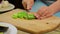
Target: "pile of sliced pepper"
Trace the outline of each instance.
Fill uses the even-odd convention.
[[[12,18],[17,19],[17,18],[24,19],[28,19],[29,20],[37,18],[33,15],[35,14],[29,14],[25,11],[21,11],[23,12],[20,12],[13,14]]]

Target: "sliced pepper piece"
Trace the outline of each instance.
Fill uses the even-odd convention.
[[[12,18],[17,19],[18,18],[18,14],[16,14],[18,13],[14,14],[13,13]]]
[[[28,14],[28,19],[35,19],[36,17],[32,14]]]
[[[19,12],[18,15],[19,18],[27,18],[27,14],[28,16],[27,12]]]

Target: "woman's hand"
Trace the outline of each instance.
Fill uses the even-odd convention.
[[[43,7],[40,9],[39,10],[36,14],[35,12],[35,16],[39,19],[42,19],[47,18],[51,16],[60,10],[60,0],[58,0],[52,4],[51,5],[47,7],[48,6]]]
[[[34,0],[23,0],[22,3],[25,9],[30,10],[32,7],[34,3]]]
[[[52,6],[53,9],[50,8],[46,6],[45,6],[40,9],[39,10],[36,14],[35,12],[35,16],[39,19],[44,19],[49,17],[56,13],[57,11],[52,10],[54,9]]]

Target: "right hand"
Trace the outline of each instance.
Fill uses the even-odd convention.
[[[30,10],[32,7],[34,3],[34,0],[23,0],[22,3],[25,9]]]

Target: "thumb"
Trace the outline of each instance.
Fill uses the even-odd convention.
[[[22,1],[22,4],[24,8],[25,10],[27,8],[26,4],[27,6],[26,2]]]
[[[29,11],[32,7],[34,3],[35,2],[27,2],[27,8]]]

